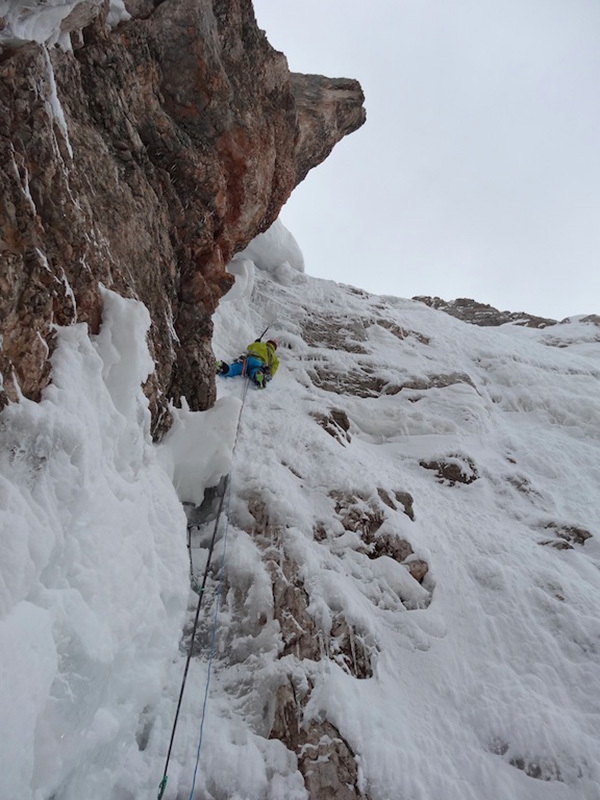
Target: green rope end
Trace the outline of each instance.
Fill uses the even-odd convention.
[[[166,787],[168,779],[166,773],[163,777],[159,786],[159,791],[157,800],[162,800]]]

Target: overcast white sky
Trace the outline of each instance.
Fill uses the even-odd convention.
[[[286,53],[291,70],[359,79],[366,94],[367,124],[339,144],[325,163],[311,172],[284,208],[281,219],[298,241],[305,255],[307,272],[385,294],[409,297],[421,293],[451,298],[466,296],[506,309],[561,318],[578,313],[600,313],[600,2],[596,0],[269,0],[253,0],[257,18],[272,45]]]

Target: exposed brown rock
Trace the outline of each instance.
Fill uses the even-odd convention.
[[[299,658],[319,661],[324,651],[323,635],[318,631],[313,619],[308,613],[309,599],[299,574],[298,566],[295,561],[286,556],[282,542],[282,525],[271,517],[267,506],[262,497],[258,495],[252,495],[248,500],[248,509],[254,520],[254,524],[249,532],[263,552],[263,557],[271,576],[273,596],[273,617],[279,623],[283,646],[280,656],[293,655]]]
[[[381,530],[385,517],[385,512],[372,501],[357,494],[355,495],[334,491],[329,494],[335,501],[335,513],[339,516],[345,530],[352,531],[359,534],[365,545],[363,552],[371,559],[376,559],[382,556],[386,556],[405,566],[416,581],[422,583],[429,569],[427,562],[421,559],[413,558],[414,552],[411,544],[397,533],[387,530]],[[398,491],[393,493],[396,499],[403,507],[402,511],[414,520],[414,515],[412,507],[413,499],[409,493]],[[379,487],[377,493],[381,501],[396,512],[398,508],[387,491]],[[323,527],[314,532],[315,538],[322,540],[327,537],[327,532]]]
[[[545,540],[538,543],[542,545],[554,547],[555,549],[562,550],[570,550],[574,549],[570,543],[565,540],[561,539],[556,539],[552,540]]]
[[[557,536],[569,542],[575,543],[583,546],[588,539],[592,538],[592,534],[588,530],[575,526],[565,526],[553,524],[546,526],[548,528],[554,528]]]
[[[411,575],[418,583],[422,583],[429,570],[429,565],[422,559],[413,559],[415,560],[405,561],[406,565]]]
[[[434,388],[443,388],[460,383],[465,383],[475,388],[473,381],[469,375],[465,373],[452,372],[454,373],[447,373],[427,376],[427,378],[404,381],[399,389],[410,389],[422,391]],[[387,392],[388,394],[393,392]]]
[[[323,717],[308,717],[305,712],[313,687],[310,670],[301,674],[302,663],[328,658],[356,679],[367,679],[373,676],[374,645],[339,612],[333,613],[330,630],[319,630],[308,610],[310,599],[299,568],[286,549],[285,523],[272,515],[266,499],[254,491],[245,498],[252,522],[243,524],[261,550],[272,580],[274,619],[278,622],[282,640],[280,655],[282,669],[295,665],[277,690],[271,709],[272,716],[269,737],[278,739],[296,755],[309,797],[313,800],[369,800],[359,782],[357,759],[349,744],[330,720]],[[415,580],[422,582],[429,570],[426,562],[415,557],[409,543],[389,532],[382,534],[381,528],[386,516],[385,505],[393,512],[412,510],[412,496],[406,492],[380,488],[372,495],[332,490],[330,496],[334,502],[334,512],[346,530],[355,532],[362,537],[371,556],[388,555],[403,563]],[[314,532],[315,540],[326,544],[334,537],[323,521]]]
[[[299,577],[297,564],[287,558],[278,558],[273,552],[268,559],[273,584],[274,616],[279,622],[283,644],[282,656],[291,654],[301,659],[320,660],[322,656],[324,647],[323,635],[318,632],[315,623],[308,613],[309,598]]]
[[[541,757],[537,758],[525,757],[515,754],[512,746],[501,738],[497,738],[491,745],[490,751],[500,756],[505,756],[509,764],[517,769],[521,770],[530,777],[538,780],[562,782],[564,779],[561,773],[561,768],[554,757]]]
[[[371,538],[367,537],[364,541],[370,546],[367,555],[373,559],[378,558],[385,555],[401,563],[415,552],[409,542],[397,535],[387,534],[383,534]]]
[[[294,655],[301,660],[307,659],[317,661],[327,657],[339,664],[345,671],[357,678],[367,678],[372,676],[373,672],[369,650],[363,639],[340,613],[335,614],[330,631],[319,631],[308,611],[309,597],[299,576],[298,566],[281,550],[271,549],[265,556],[271,575],[273,584],[274,618],[279,622],[283,645],[280,656]]]
[[[588,323],[592,324],[600,328],[600,315],[595,314],[591,314],[582,318],[580,322]]]
[[[415,520],[413,505],[413,497],[408,492],[397,490],[393,492],[395,501],[385,489],[378,487],[377,492],[380,499],[390,508],[394,510],[398,510],[398,502],[402,507],[403,512],[413,521]]]
[[[421,343],[427,345],[431,342],[430,338],[418,332],[412,331],[402,328],[392,321],[384,318],[378,318],[375,323],[384,328],[394,335],[398,339],[403,340],[412,337]]]
[[[334,408],[330,410],[329,414],[325,415],[318,413],[310,413],[313,416],[325,431],[343,445],[351,441],[351,437],[349,433],[350,422],[345,411]]]
[[[466,383],[475,388],[472,378],[464,373],[452,373],[437,375],[433,375],[422,378],[399,381],[391,381],[375,375],[371,367],[361,362],[356,362],[351,373],[341,373],[327,366],[315,366],[311,371],[314,385],[326,391],[338,394],[344,394],[363,398],[395,395],[405,390],[425,391],[434,388],[443,388],[459,383]]]
[[[564,525],[554,522],[549,522],[544,529],[554,532],[557,538],[550,540],[541,541],[540,544],[552,546],[557,549],[574,549],[573,545],[577,544],[583,546],[587,540],[593,537],[591,532],[578,526]]]
[[[270,512],[267,502],[258,492],[245,497],[251,521],[245,516],[245,528],[262,551],[264,561],[272,577],[274,618],[279,624],[283,645],[280,652],[283,682],[278,688],[274,698],[267,698],[265,706],[266,731],[271,739],[278,738],[296,755],[309,797],[318,800],[369,800],[359,787],[357,760],[351,748],[328,719],[306,717],[305,709],[314,687],[309,671],[299,680],[302,662],[329,658],[350,675],[360,679],[372,677],[371,648],[340,612],[334,614],[330,631],[319,631],[308,611],[309,597],[303,585],[298,566],[285,550],[285,526]],[[189,525],[194,536],[205,530],[207,523],[215,518],[225,485],[223,480],[220,485],[208,491],[200,508],[188,503],[186,510]],[[225,594],[232,612],[244,616],[245,589],[227,585]],[[261,617],[251,620],[243,619],[245,636],[258,637],[267,620]],[[196,634],[194,653],[205,652],[210,631],[207,625]],[[190,620],[184,631],[182,645],[189,649],[193,612],[190,608]],[[235,659],[235,638],[224,645],[230,660]],[[142,729],[139,735],[140,748],[146,745],[147,730]],[[286,678],[285,665],[294,662],[298,664]]]
[[[385,505],[394,510],[396,510],[396,505],[386,490],[378,486],[377,491],[379,497]]]
[[[528,477],[520,473],[516,473],[507,477],[507,481],[518,491],[522,494],[534,498],[540,498],[543,496],[535,489]]]
[[[380,396],[388,386],[388,382],[381,378],[372,375],[369,368],[357,362],[350,373],[342,373],[327,367],[316,367],[310,372],[314,385],[322,390],[336,394],[344,394],[363,398]],[[394,391],[389,393],[397,393],[400,389],[394,385]]]
[[[360,354],[364,354],[367,352],[361,343],[366,341],[367,336],[363,323],[360,319],[347,316],[330,316],[319,318],[309,318],[304,325],[302,335],[304,341],[311,346]]]
[[[47,358],[52,325],[84,322],[96,333],[102,313],[98,284],[144,301],[153,320],[148,339],[157,367],[147,386],[156,434],[168,424],[165,414],[168,400],[186,397],[192,409],[209,407],[214,399],[211,313],[233,279],[224,269],[231,256],[274,221],[295,185],[328,154],[338,140],[364,122],[363,95],[357,82],[290,74],[284,56],[273,49],[256,24],[250,0],[171,0],[161,3],[131,0],[127,8],[137,17],[110,31],[105,22],[108,3],[81,3],[63,22],[63,31],[70,32],[75,52],[49,51],[35,43],[2,53],[0,74],[0,322],[3,341],[0,357],[4,402],[18,398],[17,384],[25,396],[37,399],[49,378]]]
[[[413,505],[414,501],[412,495],[407,492],[398,490],[394,492],[395,497],[398,502],[403,506],[404,512],[413,522],[415,518]]]
[[[72,10],[62,21],[60,25],[61,32],[71,34],[81,30],[87,26],[99,16],[102,10],[103,0],[85,0],[74,6]]]
[[[273,614],[279,624],[283,645],[280,656],[295,655],[298,659],[321,660],[324,656],[334,660],[350,674],[359,678],[369,677],[373,674],[369,651],[362,638],[338,611],[333,617],[331,630],[318,630],[313,619],[308,612],[309,598],[300,575],[298,565],[289,555],[282,540],[282,527],[270,516],[267,506],[261,497],[254,495],[248,500],[248,508],[254,520],[254,525],[250,532],[264,553],[264,558],[271,576],[273,591]],[[322,541],[327,535],[323,532]]]
[[[330,412],[330,416],[333,421],[347,436],[348,441],[350,441],[350,437],[348,433],[350,426],[350,422],[346,413],[346,412],[341,409],[336,408],[332,408]]]
[[[526,327],[545,328],[557,324],[556,320],[540,317],[522,312],[500,311],[488,304],[484,304],[468,298],[458,298],[449,302],[438,297],[416,296],[412,299],[423,303],[433,308],[441,310],[450,315],[469,323],[488,327],[511,323]]]
[[[479,476],[478,471],[473,461],[469,458],[465,456],[455,456],[448,456],[448,460],[442,459],[427,461],[423,460],[419,462],[421,467],[426,469],[435,471],[437,473],[438,481],[453,486],[457,483],[470,484],[474,482]]]
[[[299,134],[297,142],[295,158],[296,164],[296,182],[299,183],[313,166],[316,156],[319,163],[329,155],[334,144],[344,136],[348,127],[355,131],[365,122],[366,116],[362,103],[356,104],[357,93],[361,95],[361,89],[357,81],[341,78],[332,80],[319,75],[307,75],[292,73],[292,89],[298,112],[298,122]]]
[[[326,721],[309,724],[305,739],[299,764],[309,796],[310,800],[366,800],[367,796],[358,787],[358,765],[354,754],[349,745],[332,724]]]
[[[335,512],[340,518],[344,529],[358,533],[366,541],[371,541],[385,520],[385,512],[373,503],[357,494],[355,495],[335,490],[330,492],[330,496],[335,502]]]
[[[358,770],[355,756],[349,745],[340,734],[339,730],[326,720],[303,719],[303,708],[307,698],[298,699],[291,682],[281,687],[277,693],[275,715],[270,737],[279,739],[285,743],[287,747],[298,754],[298,766],[303,776],[310,800],[368,800],[368,796],[362,793],[358,785]]]
[[[341,666],[347,672],[354,677],[360,679],[370,678],[373,674],[370,649],[367,645],[363,636],[359,635],[343,616],[338,614],[335,618],[330,632],[329,643],[329,657]]]
[[[319,523],[313,530],[313,536],[316,541],[321,542],[327,540],[327,529],[323,523]]]

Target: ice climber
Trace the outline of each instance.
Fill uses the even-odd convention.
[[[257,340],[247,346],[245,354],[240,356],[231,365],[221,360],[216,363],[217,374],[227,377],[233,377],[239,375],[245,375],[259,388],[264,389],[276,372],[280,362],[275,354],[278,344],[276,340],[271,339],[266,342]]]

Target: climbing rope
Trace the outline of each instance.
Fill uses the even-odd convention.
[[[227,536],[229,524],[229,510],[231,493],[230,474],[225,477],[224,491],[221,496],[208,552],[207,562],[204,570],[202,583],[198,590],[199,595],[194,620],[178,701],[162,778],[159,785],[158,800],[162,800],[165,792],[168,780],[168,768],[188,673],[191,661],[202,601],[204,596],[218,529],[226,497],[227,501],[225,529],[223,539],[223,552],[215,605],[207,671],[207,679],[202,710],[198,745],[192,787],[189,797],[191,800],[195,785],[200,755],[204,723],[207,705],[212,663],[216,638],[217,617],[219,608],[225,565]],[[235,434],[232,455],[232,464],[240,428],[249,382],[245,380],[242,397],[242,401]],[[191,558],[191,540],[189,544]]]
[[[197,750],[192,783],[188,800],[192,800],[195,787],[203,738],[204,723],[207,709],[211,673],[216,641],[217,622],[225,570],[229,524],[231,493],[231,483],[228,479],[223,497],[227,496],[227,500],[225,512],[225,528],[223,538],[223,552],[216,596],[207,670],[207,679],[205,687],[201,717]],[[242,405],[238,419],[234,441],[232,456],[232,464],[241,423],[242,413],[244,408],[249,382],[245,380],[242,398]]]
[[[188,800],[192,800],[193,794],[195,787],[203,737],[204,724],[207,706],[212,665],[215,648],[217,624],[218,615],[220,604],[226,560],[227,540],[229,525],[229,514],[231,490],[230,489],[231,485],[228,481],[227,490],[227,503],[225,517],[225,529],[223,537],[223,551],[214,611],[213,618],[213,624],[210,645],[207,669],[207,677],[204,694],[195,764],[194,768],[192,784]]]

